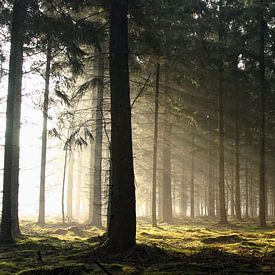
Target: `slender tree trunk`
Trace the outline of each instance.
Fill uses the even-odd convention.
[[[186,217],[187,213],[187,204],[186,187],[186,182],[185,184],[186,179],[184,173],[184,168],[182,168],[182,174],[180,190],[180,195],[181,201],[180,199],[181,206],[180,208],[182,217]]]
[[[112,180],[110,188],[111,199],[110,204],[110,217],[105,245],[108,248],[112,251],[125,251],[135,246],[136,228],[135,190],[132,145],[131,122],[130,93],[129,80],[128,55],[128,0],[111,0],[110,21],[110,72],[111,94],[111,142],[112,172]]]
[[[223,57],[224,35],[224,29],[223,24],[224,23],[220,22],[219,33],[220,52],[219,61],[219,69],[218,76],[219,88],[218,101],[219,129],[219,203],[220,215],[220,219],[219,223],[223,224],[227,224],[227,218],[225,206],[225,201],[224,178],[224,124],[224,87],[224,66]],[[224,1],[220,0],[220,8],[222,12],[223,6],[223,2]]]
[[[249,190],[248,173],[248,162],[246,157],[245,162],[245,215],[247,220],[249,217]]]
[[[156,85],[155,102],[154,123],[154,138],[153,159],[153,173],[152,194],[152,226],[155,227],[157,226],[156,207],[156,199],[157,179],[157,159],[158,139],[158,128],[159,98],[159,88],[160,70],[160,66],[159,62],[157,62],[156,69]]]
[[[50,39],[49,39],[47,47],[46,62],[45,84],[44,96],[43,111],[43,120],[42,137],[41,158],[40,182],[39,208],[38,224],[42,226],[45,225],[45,182],[46,164],[47,142],[47,128],[48,116],[49,94],[50,74],[51,52],[51,43]]]
[[[102,227],[102,168],[102,146],[103,124],[103,104],[104,82],[104,53],[101,51],[99,51],[98,64],[98,81],[97,96],[96,119],[96,131],[95,144],[94,167],[94,189],[93,196],[94,194],[93,205],[94,203],[93,212],[93,216],[91,224],[97,227]]]
[[[74,175],[74,158],[73,151],[70,152],[68,171],[68,175],[67,192],[67,219],[69,222],[72,221],[73,217],[73,193]]]
[[[14,2],[12,19],[11,34],[11,42],[9,68],[8,93],[6,115],[5,149],[4,156],[4,174],[3,195],[2,210],[1,233],[1,242],[13,242],[15,233],[17,233],[12,231],[17,229],[14,227],[16,226],[19,231],[18,220],[18,183],[19,161],[19,144],[20,124],[18,120],[20,121],[21,97],[22,75],[23,53],[24,24],[28,2],[28,0],[15,0]],[[13,226],[13,222],[18,223]],[[14,128],[18,126],[18,130]],[[13,203],[14,198],[16,201]],[[15,157],[18,159],[13,159]]]
[[[209,141],[209,153],[208,180],[208,216],[213,217],[215,216],[215,209],[214,192],[213,173],[213,130],[212,119],[213,118],[209,117]]]
[[[239,154],[240,156],[239,149],[240,151],[239,146],[240,145],[239,138],[239,92],[237,88],[236,93],[237,91],[236,101],[236,105],[235,124],[235,202],[236,216],[237,220],[241,220],[241,209],[240,190],[240,165]]]
[[[235,215],[235,196],[234,198],[235,191],[234,193],[235,188],[233,187],[235,187],[234,176],[234,168],[232,163],[231,174],[231,180],[230,197],[230,209],[231,217],[234,217]]]
[[[64,164],[63,169],[63,173],[62,190],[61,206],[62,210],[62,221],[64,225],[65,223],[65,208],[64,204],[65,196],[65,182],[66,178],[67,162],[68,153],[68,149],[66,146],[65,153]]]
[[[260,150],[259,155],[260,159],[259,176],[259,223],[261,227],[266,227],[266,197],[265,174],[265,92],[266,88],[265,81],[265,52],[264,54],[265,46],[265,25],[266,25],[263,13],[263,0],[261,0],[261,4],[260,27],[260,81],[259,104],[259,117],[260,123],[259,128],[260,138],[259,143],[260,141]]]
[[[163,221],[168,223],[172,223],[173,218],[172,213],[172,200],[171,179],[171,134],[172,126],[167,120],[164,125],[164,135],[163,156],[163,200],[162,204]],[[167,119],[168,114],[167,112],[166,117]]]
[[[195,197],[194,190],[194,171],[195,153],[195,138],[194,127],[196,126],[190,126],[192,127],[191,140],[192,138],[191,143],[192,148],[191,157],[191,171],[190,188],[190,217],[193,218],[194,218],[195,215],[194,210],[195,205],[194,204],[194,195]]]
[[[81,197],[82,181],[82,152],[79,152],[78,165],[77,182],[76,191],[76,195],[75,212],[75,218],[76,216],[79,220],[80,214]]]

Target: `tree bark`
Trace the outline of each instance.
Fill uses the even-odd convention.
[[[167,120],[164,125],[164,134],[163,155],[163,187],[162,185],[163,191],[163,200],[162,205],[163,221],[168,223],[172,223],[173,218],[172,213],[172,205],[171,174],[171,143],[170,145],[171,139],[171,134],[172,126]],[[167,118],[168,117],[168,113],[167,112],[166,117]]]
[[[65,151],[64,164],[63,168],[63,172],[62,189],[62,194],[61,194],[62,196],[61,201],[62,217],[62,223],[65,224],[65,207],[64,203],[65,197],[65,182],[66,178],[67,162],[68,153],[68,149],[66,146]]]
[[[15,0],[14,2],[12,19],[10,56],[9,67],[8,92],[6,115],[5,149],[4,156],[4,174],[3,195],[2,210],[1,233],[0,238],[1,242],[13,242],[16,232],[12,232],[16,230],[15,225],[19,231],[18,220],[18,185],[19,163],[19,146],[20,124],[21,97],[22,77],[23,51],[24,24],[28,2],[28,0]],[[13,225],[13,222],[18,223]]]
[[[156,199],[157,179],[157,159],[158,139],[158,123],[159,103],[159,86],[160,70],[160,66],[159,62],[157,62],[156,69],[156,86],[155,101],[154,122],[154,138],[153,159],[153,173],[152,194],[152,226],[155,227],[157,226],[156,207]]]
[[[265,25],[266,25],[263,13],[264,6],[263,8],[263,0],[261,0],[260,29],[260,49],[259,47],[260,55],[260,71],[259,80],[260,84],[259,99],[259,137],[260,147],[259,156],[260,160],[259,175],[259,223],[261,227],[266,227],[266,197],[265,174],[265,92],[266,88],[265,81],[265,52],[264,54],[265,46]]]
[[[213,172],[213,130],[212,119],[213,118],[209,117],[209,153],[208,180],[208,216],[213,217],[215,216],[215,210],[214,191]]]
[[[110,189],[110,217],[107,232],[107,238],[105,245],[109,250],[122,252],[131,248],[135,245],[136,229],[135,192],[132,144],[131,121],[130,95],[129,78],[128,55],[128,0],[111,0],[110,21],[110,72],[111,94],[111,161],[112,177]]]
[[[245,162],[245,216],[247,220],[249,217],[249,190],[248,173],[248,161],[246,157]]]
[[[196,126],[190,126],[192,127],[191,140],[191,169],[190,190],[190,217],[193,218],[194,218],[195,214],[195,212],[194,206],[195,208],[194,201],[194,195],[195,197],[194,190],[194,173],[195,151],[195,138],[194,127]]]
[[[47,142],[47,128],[48,116],[49,94],[50,75],[51,57],[51,43],[50,38],[47,45],[46,62],[45,83],[44,97],[43,110],[43,118],[42,137],[41,158],[40,182],[39,206],[39,209],[38,224],[42,226],[45,225],[45,182],[46,164]]]
[[[237,88],[236,93],[237,93],[236,98],[236,103],[235,124],[235,202],[236,218],[237,220],[241,220],[241,208],[240,189],[240,161],[239,156],[240,154],[239,149],[240,151],[239,145],[240,147],[239,136],[239,92]]]
[[[81,197],[82,181],[82,156],[83,152],[81,151],[79,152],[78,163],[77,181],[76,192],[75,209],[75,218],[76,216],[79,220],[80,214]]]
[[[102,168],[102,150],[103,118],[103,104],[104,82],[104,53],[100,50],[98,53],[98,59],[97,63],[98,67],[97,69],[98,75],[97,102],[96,113],[96,130],[95,143],[94,166],[94,189],[93,196],[94,194],[93,201],[94,206],[93,209],[93,215],[91,225],[98,227],[102,227]]]
[[[73,217],[73,193],[74,175],[74,158],[73,151],[70,151],[69,163],[68,170],[68,174],[67,193],[67,219],[69,222],[72,221]]]
[[[224,179],[224,175],[225,171],[224,166],[224,101],[224,64],[223,57],[224,35],[224,28],[221,16],[220,15],[219,38],[219,47],[220,45],[219,54],[219,64],[218,81],[219,83],[218,104],[219,136],[219,203],[220,217],[219,224],[227,224],[227,218],[225,206],[225,200]],[[220,9],[222,13],[223,7],[223,2],[224,1],[220,0]]]

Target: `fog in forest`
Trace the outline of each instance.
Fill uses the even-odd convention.
[[[259,274],[275,272],[275,169],[275,77],[275,4],[269,0],[250,1],[208,0],[182,1],[114,0],[110,1],[94,0],[81,1],[61,0],[2,0],[0,4],[0,271],[6,274],[151,274]]]

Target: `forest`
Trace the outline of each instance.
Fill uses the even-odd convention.
[[[0,8],[0,275],[17,274],[25,275],[34,274],[251,274],[275,274],[275,9],[275,2],[270,0],[1,0]]]

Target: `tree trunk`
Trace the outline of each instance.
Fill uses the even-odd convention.
[[[163,200],[162,205],[163,221],[168,223],[172,223],[172,205],[171,174],[171,144],[170,146],[171,138],[171,132],[172,126],[167,120],[164,125],[164,134],[163,155]],[[169,114],[166,114],[166,119],[168,115]]]
[[[76,194],[75,211],[75,218],[76,216],[79,220],[80,214],[81,197],[82,179],[82,151],[79,152],[78,163],[78,168],[77,179]]]
[[[196,126],[190,126],[192,127],[191,139],[191,169],[190,190],[190,217],[193,218],[194,218],[195,215],[194,210],[195,205],[194,204],[194,195],[195,197],[194,190],[194,171],[195,153],[195,138],[194,127]]]
[[[73,206],[73,192],[74,174],[74,158],[73,151],[70,152],[68,171],[68,175],[67,192],[67,219],[70,223],[72,221],[73,217],[73,210],[72,212]]]
[[[209,153],[208,180],[208,216],[213,217],[215,216],[215,209],[214,192],[213,173],[213,130],[212,119],[213,118],[209,117],[209,141]]]
[[[259,139],[260,145],[260,150],[259,155],[260,159],[259,176],[259,223],[261,227],[266,227],[266,197],[265,174],[265,92],[266,88],[265,81],[265,52],[264,54],[265,46],[265,25],[266,25],[263,13],[263,0],[261,0],[261,4],[260,27],[260,80],[259,103],[259,118],[260,122],[259,129],[260,141]]]
[[[239,92],[237,88],[236,93],[237,93],[236,98],[236,103],[235,126],[235,204],[236,216],[237,220],[241,220],[241,209],[240,190],[240,165],[239,154],[240,156],[239,147],[240,144],[239,139]]]
[[[99,54],[98,59],[98,70],[97,68],[98,74],[97,102],[96,113],[96,130],[95,143],[94,166],[94,189],[93,196],[94,194],[93,201],[94,206],[93,209],[93,215],[91,225],[98,227],[102,227],[102,181],[102,150],[103,118],[103,104],[104,82],[104,54],[101,50],[97,53]]]
[[[231,180],[230,197],[230,209],[231,217],[234,217],[235,215],[235,196],[234,198],[235,191],[234,193],[235,188],[233,187],[235,187],[234,176],[234,168],[232,163],[231,174]]]
[[[187,204],[186,187],[186,182],[185,184],[186,179],[184,173],[184,168],[182,168],[182,176],[180,190],[180,209],[182,217],[186,217],[187,213]]]
[[[21,98],[22,76],[23,52],[24,23],[28,2],[28,0],[15,0],[14,2],[12,19],[11,36],[10,58],[9,65],[8,96],[7,100],[6,119],[5,146],[4,159],[4,172],[3,195],[2,210],[1,233],[1,242],[13,242],[16,232],[12,232],[17,228],[19,230],[18,221],[18,184],[19,162],[19,145],[20,123]],[[13,222],[17,222],[14,227]]]
[[[44,97],[43,110],[43,120],[42,137],[41,158],[40,184],[39,206],[39,209],[38,224],[42,226],[45,225],[45,182],[46,164],[47,142],[47,128],[48,116],[49,94],[50,74],[51,52],[51,44],[50,39],[49,39],[47,47],[46,62],[45,83]]]
[[[249,217],[249,190],[248,173],[248,162],[246,157],[245,162],[245,216],[247,220]]]
[[[62,189],[62,196],[61,201],[62,217],[62,223],[65,224],[65,208],[64,204],[65,196],[65,182],[66,178],[67,162],[68,153],[68,149],[66,146],[65,151],[65,156],[64,161],[63,172]]]
[[[154,123],[154,138],[153,159],[153,173],[152,194],[152,226],[155,227],[157,226],[156,209],[156,198],[157,178],[157,159],[158,139],[158,128],[159,98],[159,86],[160,70],[160,66],[159,62],[157,62],[156,69],[156,85],[155,102]]]
[[[125,251],[131,248],[135,245],[136,229],[135,189],[134,178],[132,144],[131,121],[130,94],[129,79],[128,56],[128,0],[113,0],[111,3],[110,18],[110,72],[111,94],[111,137],[112,179],[110,189],[110,217],[105,246],[112,251]]]
[[[219,44],[220,42],[219,65],[218,80],[219,84],[218,103],[219,127],[218,125],[219,131],[219,201],[220,219],[219,224],[227,224],[227,218],[225,206],[225,201],[224,178],[224,123],[224,104],[223,100],[224,94],[224,66],[223,57],[224,35],[224,29],[223,24],[224,23],[220,22],[219,31]],[[223,1],[221,0],[220,3],[220,9],[223,10]]]

